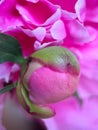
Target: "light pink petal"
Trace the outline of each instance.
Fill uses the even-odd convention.
[[[93,43],[94,39],[95,41],[98,36],[98,32],[97,28],[98,28],[95,23],[95,28],[89,24],[86,26],[86,27],[88,31],[90,36],[91,36],[90,38],[90,42],[91,40]]]
[[[89,78],[84,75],[81,75],[80,79],[80,83],[78,89],[79,96],[84,99],[85,98],[89,97],[93,95],[98,95],[98,75],[97,73],[96,79],[92,78]],[[89,71],[90,71],[90,70],[89,69]]]
[[[96,40],[94,37],[95,40],[88,43],[89,44],[85,44],[82,46],[78,46],[78,47],[74,45],[73,47],[72,44],[70,48],[69,48],[78,58],[78,59],[82,65],[85,65],[88,66],[86,65],[90,66],[94,66],[93,65],[95,66],[95,61],[97,64],[98,58],[98,49],[97,38],[96,36]],[[89,65],[89,64],[91,62],[92,62],[94,63]]]
[[[18,81],[20,74],[20,66],[18,64],[14,64],[12,67],[10,76],[10,80],[14,82]]]
[[[35,41],[34,46],[35,50],[37,50],[50,46],[57,46],[55,45],[59,46],[62,45],[63,41],[64,40],[59,41],[55,40],[54,41],[48,42],[46,42],[42,44],[38,41]]]
[[[55,122],[55,118],[48,118],[50,119],[46,119],[44,120],[43,118],[43,120],[45,124],[47,129],[50,130],[59,130],[59,128],[56,121]],[[62,130],[63,130],[63,129],[62,128]]]
[[[76,13],[72,13],[68,11],[64,10],[62,10],[62,18],[65,20],[72,20],[77,18]]]
[[[17,5],[16,8],[19,12],[20,14],[24,19],[24,20],[29,21],[33,21],[31,16],[25,8],[19,5]]]
[[[74,21],[68,21],[70,22],[66,24],[68,25],[65,24],[68,31],[67,30],[68,34],[67,36],[68,36],[66,40],[67,40],[66,42],[65,40],[65,45],[67,42],[67,45],[69,41],[69,44],[71,41],[71,45],[74,43],[78,45],[82,45],[89,42],[90,40],[90,36],[88,30],[80,23],[76,20],[72,20]]]
[[[8,62],[7,62],[0,64],[0,79],[4,79],[7,83],[9,80],[9,79],[12,67],[13,64]]]
[[[57,103],[60,105],[55,105],[57,112],[56,116],[52,117],[54,118],[46,119],[42,120],[44,121],[46,125],[48,130],[97,130],[98,128],[98,117],[97,115],[98,111],[97,107],[98,109],[98,96],[96,96],[85,100],[84,101],[82,104],[82,106],[80,105],[78,100],[74,98],[70,98],[60,103]]]
[[[45,38],[46,33],[46,29],[43,27],[39,27],[33,30],[33,33],[37,40],[41,41],[39,42],[43,41],[44,37]]]
[[[86,48],[86,45],[84,50],[82,50],[82,54],[84,59],[84,62],[90,60],[94,61],[92,60],[98,60],[98,46],[93,46]]]
[[[98,96],[92,96],[84,100],[84,103],[83,103],[83,111],[84,111],[84,113],[87,113],[90,114],[91,118],[95,120],[97,118],[98,119],[97,113],[98,114],[98,109],[97,109],[98,108]],[[95,105],[96,104],[96,105]],[[98,124],[97,124],[98,125]],[[97,127],[98,127],[98,126]]]
[[[0,3],[1,4],[6,0],[1,0]]]
[[[80,1],[82,0],[78,0],[75,6],[76,12],[78,16],[78,17],[81,21],[85,21],[90,20],[88,21],[96,22],[97,24],[98,20],[98,16],[97,18],[98,10],[98,1],[97,0],[91,1],[93,0],[84,0]]]
[[[0,65],[0,69],[1,67],[0,72],[0,80],[3,82],[7,82],[8,83],[10,81],[17,81],[17,80],[19,76],[20,69],[19,65],[11,63],[12,62],[6,62],[1,64]]]
[[[35,3],[39,2],[39,0],[25,0],[27,1]]]
[[[37,50],[40,49],[41,43],[39,41],[35,41],[34,43],[34,47],[36,51]]]
[[[77,130],[75,129],[79,130],[78,127],[78,123],[79,123],[78,118],[79,115],[78,115],[80,111],[79,110],[79,106],[77,100],[76,100],[73,98],[68,98],[70,99],[66,99],[65,101],[60,102],[55,105],[55,109],[57,114],[52,118],[48,119],[44,119],[44,121],[48,129],[49,130]],[[74,123],[78,122],[77,124]]]
[[[57,40],[61,40],[65,38],[66,36],[66,32],[65,27],[63,21],[59,20],[55,22],[52,26],[50,30],[52,37]]]
[[[79,20],[83,22],[85,18],[86,12],[85,13],[86,9],[86,0],[82,0],[81,2],[81,0],[77,0],[75,7],[76,12],[79,19]]]

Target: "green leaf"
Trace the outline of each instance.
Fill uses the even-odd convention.
[[[11,90],[17,86],[15,82],[14,84],[11,84],[6,86],[0,90],[0,95],[7,92]]]
[[[0,63],[2,63],[8,61],[15,62],[21,64],[24,60],[22,53],[21,48],[18,41],[14,38],[8,35],[0,33]]]

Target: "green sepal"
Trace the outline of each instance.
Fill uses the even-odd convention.
[[[70,72],[72,67],[73,68],[72,72],[77,74],[78,75],[80,71],[80,69],[79,64],[77,59],[72,52],[71,52],[67,49],[63,47],[59,46],[50,46],[52,47],[48,47],[37,51],[31,55],[31,57],[46,65],[47,66],[49,66],[54,69],[61,72],[65,72],[68,68],[69,66],[69,70]]]
[[[7,61],[14,62],[20,64],[21,64],[25,61],[24,60],[22,53],[21,48],[18,41],[14,38],[11,36],[4,34],[0,33],[0,63],[7,62]]]
[[[5,93],[11,90],[17,86],[17,83],[14,83],[12,84],[4,86],[1,90],[0,88],[0,95]]]
[[[41,118],[48,118],[54,116],[55,114],[54,110],[47,106],[36,104],[32,102],[29,98],[29,95],[27,91],[23,85],[22,85],[20,81],[19,82],[17,88],[17,94],[19,101],[26,111],[36,117]]]

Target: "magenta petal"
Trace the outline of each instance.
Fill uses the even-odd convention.
[[[25,1],[23,6],[21,5],[17,5],[16,7],[20,14],[23,18],[24,20],[28,22],[28,21],[33,24],[36,25],[43,24],[47,19],[53,15],[56,9],[56,7],[55,7],[50,3],[47,1],[40,1],[36,3],[26,2]]]
[[[5,31],[10,29],[11,28],[16,28],[16,26],[18,26],[22,25],[21,17],[20,16],[18,12],[15,7],[17,2],[15,1],[17,0],[9,0],[9,2],[6,0],[2,2],[0,6],[0,31],[4,32]]]
[[[76,1],[77,0],[69,0],[71,1],[65,0],[48,0],[52,2],[51,3],[58,5],[64,10],[70,11],[71,12],[75,12],[74,8]]]
[[[6,33],[13,36],[17,39],[18,39],[19,42],[22,49],[23,55],[27,57],[29,55],[34,51],[34,46],[35,38],[34,37],[30,37],[25,33],[28,33],[27,30],[21,29],[22,28],[19,28],[12,30]]]

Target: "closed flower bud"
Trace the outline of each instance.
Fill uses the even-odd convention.
[[[30,62],[29,63],[25,65],[25,70],[22,70],[22,75],[18,86],[17,89],[19,99],[24,107],[28,106],[30,112],[30,105],[31,104],[33,104],[32,107],[32,113],[40,117],[49,117],[54,115],[55,113],[53,109],[49,107],[52,105],[53,107],[53,104],[65,99],[70,96],[76,91],[78,84],[79,78],[79,74],[80,70],[78,62],[75,56],[68,50],[62,47],[56,46],[52,46],[54,47],[48,47],[38,51],[32,54],[30,58]],[[27,106],[27,101],[26,101],[27,100],[31,103],[28,105]],[[38,109],[37,108],[34,110],[35,105]]]

